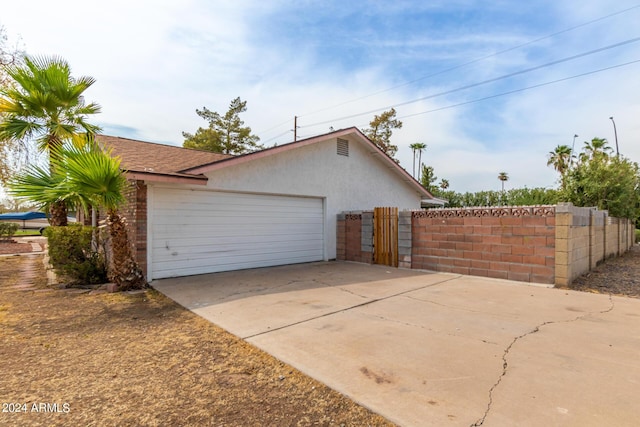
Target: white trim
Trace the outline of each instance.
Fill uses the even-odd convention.
[[[322,232],[323,236],[323,257],[324,261],[329,261],[328,254],[328,238],[327,231],[329,228],[328,222],[327,207],[327,198],[322,196],[323,216],[323,228]]]
[[[147,281],[153,281],[153,262],[152,264],[153,256],[153,228],[154,213],[155,209],[153,209],[154,195],[154,184],[147,184],[147,250],[146,248],[147,256]]]

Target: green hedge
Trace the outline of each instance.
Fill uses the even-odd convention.
[[[14,236],[18,229],[19,228],[17,224],[13,223],[5,222],[0,222],[0,240],[7,239],[5,240],[10,240]]]
[[[93,228],[79,224],[70,224],[64,227],[47,227],[44,232],[48,240],[48,250],[50,262],[57,273],[74,285],[83,284],[92,284],[105,283],[107,279],[107,271],[104,257],[99,251],[92,249],[92,242]]]

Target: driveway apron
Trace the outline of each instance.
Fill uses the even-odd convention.
[[[464,426],[617,425],[637,425],[640,415],[640,357],[640,300],[562,290],[516,282],[340,262],[326,262],[204,275],[154,281],[151,285],[180,304],[398,424],[409,426],[440,425]]]

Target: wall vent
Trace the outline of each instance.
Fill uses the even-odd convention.
[[[338,138],[337,141],[337,154],[340,155],[349,157],[349,141],[347,140],[342,139]]]

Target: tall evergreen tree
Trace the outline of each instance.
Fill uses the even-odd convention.
[[[240,119],[239,115],[247,110],[246,103],[238,97],[231,101],[229,109],[224,115],[211,111],[205,107],[201,110],[196,109],[196,113],[210,123],[207,128],[199,128],[194,134],[183,132],[183,136],[185,140],[183,144],[184,148],[191,148],[225,154],[237,155],[257,150],[264,147],[258,144],[259,138],[258,136],[251,134],[251,127],[244,126],[244,122]]]
[[[393,108],[378,115],[374,116],[374,118],[370,123],[370,127],[362,132],[383,151],[390,157],[393,159],[399,148],[391,143],[391,137],[393,133],[393,130],[402,128],[403,123],[395,118],[396,116],[396,112]]]

